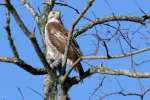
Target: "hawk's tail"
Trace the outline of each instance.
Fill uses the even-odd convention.
[[[79,75],[80,79],[82,79],[84,74],[84,71],[82,66],[81,63],[78,63],[75,68],[75,69]]]

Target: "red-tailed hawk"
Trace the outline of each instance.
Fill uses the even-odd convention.
[[[46,47],[50,49],[47,49],[47,52],[48,56],[54,59],[60,59],[64,57],[65,47],[65,46],[67,42],[67,32],[64,27],[60,19],[60,12],[58,11],[51,11],[48,16],[48,20],[46,25],[45,28],[45,33]],[[79,46],[77,45],[75,41],[72,41],[69,48],[68,55],[67,64],[71,66],[75,61],[79,58],[80,54]],[[83,75],[84,71],[82,67],[80,61],[75,68],[75,70],[79,73],[80,79]]]

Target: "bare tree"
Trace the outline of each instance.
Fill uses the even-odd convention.
[[[150,61],[147,57],[141,57],[141,54],[148,56],[148,51],[150,51],[149,36],[144,30],[150,31],[148,29],[150,14],[145,12],[141,7],[138,7],[139,11],[144,15],[139,16],[121,15],[116,15],[113,10],[111,6],[107,0],[103,0],[110,10],[112,14],[110,16],[100,17],[95,14],[96,11],[93,11],[94,20],[92,17],[87,17],[86,13],[93,7],[96,0],[87,0],[86,4],[81,11],[65,2],[60,0],[43,0],[43,11],[41,12],[35,10],[30,3],[27,2],[27,0],[19,0],[25,8],[23,9],[27,9],[33,17],[38,27],[39,33],[43,42],[43,46],[47,49],[49,49],[45,47],[46,42],[43,35],[49,12],[53,10],[56,5],[63,6],[70,9],[76,12],[77,16],[74,20],[70,26],[70,29],[68,29],[68,37],[67,42],[64,53],[65,57],[61,60],[56,58],[53,62],[48,61],[52,57],[46,57],[46,53],[39,45],[36,37],[35,36],[35,28],[31,32],[29,29],[24,23],[20,16],[15,7],[11,2],[11,0],[4,0],[0,5],[7,8],[6,21],[5,28],[9,42],[9,44],[13,54],[13,57],[0,57],[0,61],[14,64],[28,72],[33,75],[45,75],[44,88],[44,100],[54,100],[58,99],[63,100],[69,100],[68,91],[69,93],[70,88],[77,84],[81,83],[82,81],[84,86],[84,79],[85,79],[97,73],[103,76],[102,80],[100,81],[98,86],[94,90],[89,98],[90,100],[94,96],[101,100],[105,98],[113,95],[130,96],[136,96],[143,100],[145,95],[149,92],[150,88],[145,89],[142,84],[141,79],[150,78],[150,72],[141,72],[136,69],[142,67]],[[15,20],[17,24],[26,36],[30,41],[40,60],[43,65],[43,68],[37,68],[31,65],[26,63],[20,56],[16,48],[16,46],[12,37],[12,33],[10,25],[10,21],[12,17],[9,16],[12,15]],[[97,92],[105,85],[105,81],[108,76],[114,77],[112,75],[119,77],[119,75],[137,79],[140,87],[141,91],[137,93],[131,91],[131,92],[126,91],[122,86],[120,81],[116,77],[115,79],[120,89],[112,92],[103,94],[97,95]],[[91,37],[93,39],[93,43],[91,47],[92,48],[88,54],[83,51],[83,55],[80,57],[74,63],[70,69],[66,68],[66,64],[68,53],[69,46],[73,39],[77,39],[75,38],[80,37],[85,39],[89,41]],[[85,70],[84,74],[81,79],[78,75],[72,76],[70,75],[76,66],[75,65],[79,62],[83,62]],[[81,27],[77,28],[76,27],[79,23],[81,19],[86,20],[84,21],[88,22]],[[129,66],[124,69],[120,69],[122,68],[121,63],[128,61]],[[60,70],[66,70],[61,73],[57,74],[57,71],[54,71],[54,68],[63,68]],[[111,65],[112,61],[114,63],[119,63],[121,64],[117,66],[118,69],[113,68]],[[129,24],[135,27],[127,28],[125,24]],[[22,91],[18,88],[18,89],[22,95]],[[140,61],[137,60],[136,57],[140,59]],[[94,64],[90,62],[95,62]],[[22,97],[23,100],[23,94]]]

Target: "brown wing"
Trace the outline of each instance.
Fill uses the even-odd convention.
[[[51,22],[51,24],[50,22],[47,26],[48,30],[47,28],[49,34],[49,38],[52,43],[57,49],[58,50],[62,53],[64,53],[65,50],[65,46],[67,42],[67,36],[65,34],[66,32],[62,25],[58,23]],[[74,40],[70,45],[69,51],[68,54],[68,58],[72,60],[73,62],[77,60],[80,55],[79,47],[75,42]],[[62,34],[57,34],[57,32],[60,33]]]
[[[51,42],[57,49],[58,50],[62,53],[64,52],[64,47],[66,43],[66,40],[67,38],[61,34],[60,36],[60,34],[56,34],[56,32],[63,32],[64,31],[58,23],[52,22],[47,24],[48,35]]]

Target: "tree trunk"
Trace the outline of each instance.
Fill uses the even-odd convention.
[[[57,83],[56,82],[54,78],[53,80],[50,76],[49,78],[49,75],[45,75],[44,84],[44,100],[70,100],[67,93],[68,92],[64,87],[64,86]]]
[[[45,75],[44,78],[44,100],[56,100],[56,96],[57,92],[56,85],[57,85],[53,78],[52,79],[49,75]]]
[[[60,93],[61,91],[60,96],[60,100],[70,100],[68,96],[67,92],[61,85],[61,88]]]

